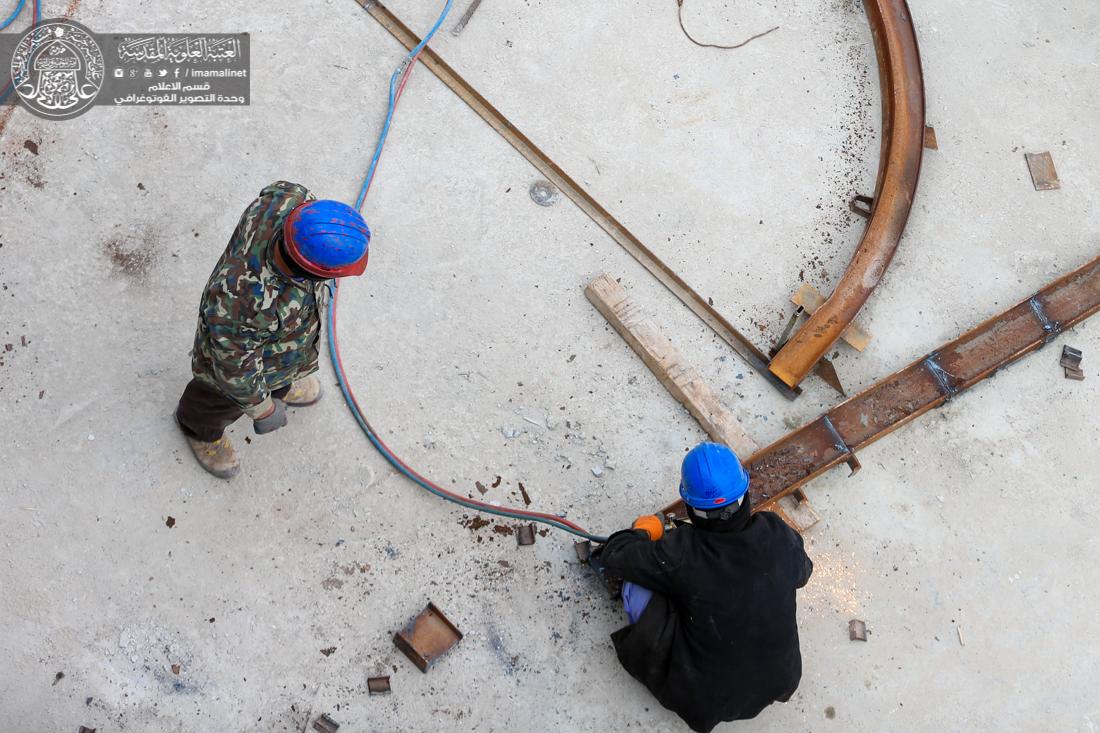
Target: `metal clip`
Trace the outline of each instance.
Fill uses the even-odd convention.
[[[1029,304],[1031,309],[1038,319],[1047,335],[1043,344],[1048,343],[1060,333],[1062,329],[1062,325],[1056,321],[1052,321],[1045,312],[1045,310],[1037,295],[1029,299]]]
[[[1079,350],[1068,345],[1064,345],[1062,355],[1060,361],[1060,366],[1067,368],[1079,369],[1084,354]]]
[[[923,362],[924,366],[935,380],[941,394],[945,396],[948,402],[960,392],[959,388],[954,384],[952,375],[940,366],[938,362],[940,354],[934,350]]]
[[[321,733],[336,733],[340,725],[327,714],[323,714],[313,722],[313,729]]]
[[[850,473],[849,477],[856,475],[862,468],[861,464],[856,456],[854,451],[848,446],[839,433],[829,416],[825,415],[822,419],[834,442],[834,447],[839,451],[847,456],[846,462],[850,469]]]
[[[864,218],[870,219],[874,207],[875,201],[872,197],[861,195],[856,195],[849,201],[849,207],[852,212]],[[860,206],[861,203],[865,206]]]
[[[774,357],[783,347],[789,339],[800,317],[803,313],[805,309],[800,305],[791,316],[782,333],[775,347],[770,350],[769,356]]]

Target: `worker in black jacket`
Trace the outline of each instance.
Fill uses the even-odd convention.
[[[622,666],[652,692],[661,704],[679,715],[694,731],[708,732],[721,722],[753,718],[774,701],[787,701],[801,682],[801,662],[796,616],[796,590],[806,584],[814,568],[803,548],[802,538],[772,512],[752,514],[748,492],[749,477],[734,453],[723,444],[703,443],[689,452],[683,461],[681,491],[691,523],[666,532],[660,516],[641,516],[631,529],[615,533],[595,555],[595,566],[624,580],[623,599],[631,624],[611,635]]]

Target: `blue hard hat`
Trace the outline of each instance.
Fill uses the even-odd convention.
[[[284,239],[287,251],[296,264],[313,275],[329,278],[362,274],[366,266],[369,252],[370,230],[359,212],[347,204],[332,200],[319,200],[305,203],[296,207],[287,218],[284,228]]]
[[[704,442],[692,449],[683,460],[681,472],[680,494],[685,503],[695,509],[704,510],[715,509],[738,501],[748,491],[749,477],[740,461],[729,447],[716,443]]]

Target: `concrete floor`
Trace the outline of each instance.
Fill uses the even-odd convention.
[[[0,110],[0,341],[14,345],[0,355],[0,728],[36,731],[299,731],[326,710],[348,731],[686,730],[618,667],[608,637],[624,617],[575,562],[569,536],[550,532],[529,548],[484,527],[397,476],[368,445],[333,389],[318,407],[294,411],[289,429],[257,438],[243,421],[232,430],[245,467],[230,484],[200,472],[170,417],[184,382],[200,290],[245,204],[272,179],[300,180],[325,197],[354,197],[383,111],[385,83],[402,50],[351,0],[296,4],[293,11],[199,0],[183,5],[72,0],[67,11],[95,31],[248,31],[253,35],[253,103],[248,109],[97,109],[63,124]],[[595,531],[611,531],[673,497],[681,453],[705,436],[582,296],[583,285],[603,270],[620,277],[762,443],[821,413],[836,397],[815,379],[795,404],[781,399],[567,200],[542,209],[526,195],[537,172],[423,69],[412,79],[366,212],[375,233],[369,274],[342,290],[341,335],[351,377],[372,419],[400,453],[430,476],[467,493],[501,479],[484,497],[516,506],[521,481],[538,509],[565,514]],[[839,470],[811,484],[809,496],[824,519],[805,538],[818,570],[799,598],[805,675],[795,698],[727,731],[1097,730],[1100,615],[1096,581],[1100,322],[1090,321],[951,404],[864,451],[857,479]],[[674,3],[486,1],[458,39],[445,32],[434,46],[487,97],[761,346],[779,335],[800,276],[826,291],[844,269],[862,230],[844,202],[873,188],[879,120],[873,49],[861,6],[851,0],[819,0],[788,8],[761,0],[689,0],[684,21],[708,40],[736,39],[777,24],[780,30],[738,51],[699,50],[679,34]],[[875,339],[863,355],[842,347],[835,363],[850,391],[864,387],[1096,255],[1100,238],[1100,6],[1079,0],[1032,12],[1010,2],[913,2],[939,151],[928,151],[913,217],[891,271],[860,317]],[[389,637],[431,599],[467,634],[457,648],[425,676],[394,650]],[[1052,150],[1064,188],[1039,194],[1031,187],[1023,152]],[[1066,382],[1056,361],[1063,342],[1085,350],[1086,382]],[[417,30],[430,24],[436,0],[395,0],[391,7]],[[390,673],[393,695],[368,698],[366,676]],[[847,621],[866,619],[869,642],[849,642]]]

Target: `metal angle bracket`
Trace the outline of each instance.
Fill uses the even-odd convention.
[[[777,343],[769,352],[769,357],[774,357],[777,352],[787,343],[800,317],[805,311],[804,306],[799,305],[789,319],[780,336]]]
[[[850,469],[849,477],[855,476],[861,470],[862,466],[855,453],[847,444],[842,437],[829,416],[825,415],[821,420],[829,432],[834,442],[835,448],[846,456],[845,461]]]
[[[1044,344],[1049,343],[1062,331],[1062,324],[1056,321],[1052,321],[1046,313],[1044,308],[1037,295],[1028,300],[1031,309],[1041,324],[1047,335]]]
[[[340,726],[340,724],[338,723],[327,714],[323,714],[313,722],[313,729],[321,733],[336,733]]]
[[[874,208],[875,202],[874,198],[863,195],[855,195],[849,202],[849,209],[854,213],[866,219],[870,219]]]
[[[389,694],[391,690],[390,676],[379,676],[377,677],[369,677],[367,681],[368,692],[370,696]]]
[[[939,390],[945,397],[947,402],[955,397],[960,391],[954,380],[954,377],[941,366],[939,362],[940,356],[939,352],[933,351],[923,360],[923,365],[935,380]]]
[[[1067,368],[1079,369],[1083,356],[1082,351],[1068,345],[1064,345],[1062,355],[1060,361],[1060,366]]]

